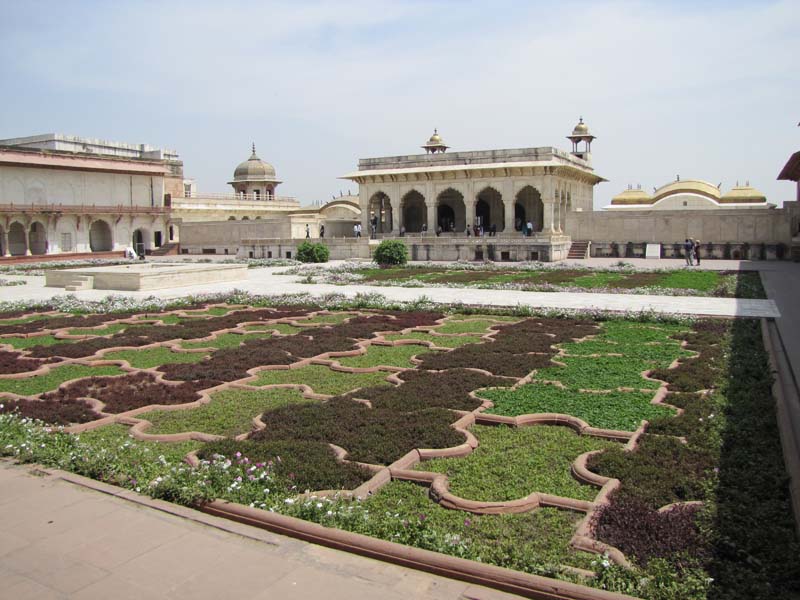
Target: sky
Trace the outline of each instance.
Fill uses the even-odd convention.
[[[273,2],[269,1],[76,1],[0,0],[0,139],[53,132],[175,149],[182,156],[185,175],[196,180],[199,192],[226,192],[235,166],[249,157],[252,142],[260,158],[273,164],[282,183],[277,193],[297,197],[305,205],[358,189],[355,183],[337,178],[356,169],[359,158],[417,153],[436,127],[453,151],[544,146],[571,149],[566,137],[582,115],[596,137],[592,147],[595,172],[611,181],[595,187],[595,207],[601,207],[631,183],[649,191],[679,177],[703,179],[726,189],[748,180],[776,204],[794,199],[794,184],[775,180],[789,155],[800,148],[800,74],[796,67],[800,44],[796,26],[800,1],[582,1],[358,0]]]

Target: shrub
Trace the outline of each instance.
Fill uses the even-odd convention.
[[[407,263],[408,257],[408,252],[404,243],[398,240],[384,240],[378,245],[373,254],[373,260],[381,266],[392,265],[403,265]]]
[[[330,253],[328,248],[322,243],[315,243],[304,241],[297,246],[297,252],[296,256],[298,261],[305,263],[321,263],[328,262]]]

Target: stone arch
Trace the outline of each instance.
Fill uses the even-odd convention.
[[[378,191],[370,198],[368,207],[369,219],[370,225],[376,217],[377,233],[387,233],[392,231],[393,225],[393,217],[391,204],[389,196],[384,191]]]
[[[23,256],[27,254],[28,247],[24,225],[18,221],[14,221],[9,227],[8,236],[9,251],[12,256]]]
[[[413,233],[421,232],[423,224],[427,224],[426,204],[424,196],[416,190],[411,190],[403,196],[401,200],[400,211],[402,215],[402,226],[405,228],[406,232]]]
[[[232,216],[229,216],[227,220],[230,221],[235,221],[236,219],[236,217],[231,215]]]
[[[250,220],[249,216],[245,216],[247,215],[243,216],[242,216],[241,220],[243,221],[247,221]]]
[[[523,223],[527,223],[528,219],[532,222],[534,231],[542,231],[543,227],[544,213],[544,207],[540,192],[532,186],[529,185],[522,188],[516,195],[515,214],[519,214],[516,210],[518,205],[524,215],[523,219]]]
[[[110,226],[106,221],[101,219],[92,222],[89,232],[89,243],[91,252],[104,252],[113,250],[113,239],[112,230]]]
[[[48,249],[47,231],[45,226],[40,221],[33,221],[30,226],[28,240],[29,238],[29,248],[32,255],[42,255],[47,253]]]
[[[463,194],[453,188],[448,188],[439,193],[436,199],[436,228],[441,227],[443,231],[464,231],[466,227],[466,211]]]
[[[497,231],[503,231],[505,226],[504,207],[502,196],[498,190],[490,186],[486,186],[477,196],[475,212],[476,222],[480,216],[480,225],[481,223],[486,231],[495,226]]]

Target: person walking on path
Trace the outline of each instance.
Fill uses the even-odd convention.
[[[305,238],[308,239],[310,238],[310,228],[309,224],[306,224],[305,229]]]
[[[693,265],[692,259],[693,247],[693,242],[688,238],[686,238],[684,244],[685,259],[688,267]]]
[[[696,240],[693,240],[693,252],[695,263],[698,267],[701,263],[700,258],[700,242],[698,239],[694,239]]]
[[[324,238],[325,229],[324,224],[320,224],[319,231],[319,236],[320,238]]]

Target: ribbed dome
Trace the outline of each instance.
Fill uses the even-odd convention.
[[[269,181],[276,179],[276,172],[274,167],[270,164],[260,159],[256,154],[254,144],[253,151],[249,159],[239,164],[236,168],[234,174],[234,182],[245,181]]]
[[[749,184],[742,186],[737,185],[721,197],[720,202],[723,203],[765,203],[766,199],[765,195]]]
[[[653,195],[653,200],[656,201],[668,196],[681,193],[689,193],[704,196],[712,200],[719,201],[720,196],[720,192],[718,188],[712,184],[701,180],[690,180],[678,180],[664,186],[655,191]]]

